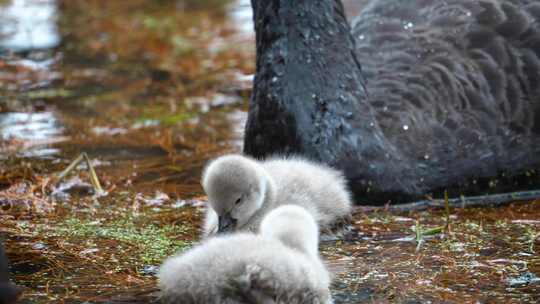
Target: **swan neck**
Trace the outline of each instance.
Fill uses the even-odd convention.
[[[384,183],[384,167],[404,168],[399,149],[389,142],[379,125],[375,112],[368,98],[360,63],[356,55],[356,44],[345,16],[341,0],[252,0],[256,38],[256,71],[245,130],[244,143],[244,153],[258,159],[276,155],[300,155],[316,161],[321,161],[343,170],[347,179],[359,189],[357,193],[364,194],[365,182]]]
[[[368,126],[373,120],[373,111],[368,102],[360,65],[355,54],[355,41],[351,34],[351,30],[343,11],[343,6],[339,0],[271,0],[265,1],[253,0],[254,18],[256,37],[256,72],[245,135],[244,150],[247,154],[260,158],[275,154],[305,154],[314,159],[329,160],[320,146],[332,146],[336,142],[344,142],[341,137],[351,137],[348,141],[356,141],[357,128]]]

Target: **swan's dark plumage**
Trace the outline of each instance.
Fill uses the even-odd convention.
[[[446,170],[441,173],[423,177],[426,186],[442,187],[458,182],[457,178],[479,176],[495,176],[498,170],[511,170],[531,166],[540,159],[534,154],[538,152],[540,118],[539,49],[533,47],[533,42],[540,38],[540,25],[527,9],[528,1],[431,1],[413,0],[403,1],[379,0],[371,2],[353,24],[353,36],[357,38],[357,55],[365,72],[370,100],[384,134],[410,161],[427,167],[427,175],[433,169]],[[392,39],[382,39],[391,34]],[[528,4],[533,7],[539,4]]]
[[[255,26],[257,34],[257,71],[246,132],[245,152],[260,157],[277,152],[299,152],[344,169],[358,197],[364,199],[371,193],[376,200],[368,203],[409,200],[435,190],[452,187],[462,193],[513,190],[533,187],[540,163],[540,2],[531,0],[371,0],[349,29],[339,0],[311,1],[254,1],[255,5]]]
[[[2,243],[0,239],[0,304],[11,304],[16,302],[21,292],[21,288],[17,286],[10,282],[9,275],[9,269],[8,260],[5,254],[5,251]]]

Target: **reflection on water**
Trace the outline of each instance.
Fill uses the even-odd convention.
[[[21,59],[12,60],[11,59],[10,64],[17,66],[28,68],[29,70],[40,71],[44,71],[51,72],[53,71],[49,71],[49,70],[54,63],[56,63],[56,59],[54,58],[47,58],[42,60],[38,60],[41,58],[33,59],[23,58]]]
[[[58,155],[59,149],[50,147],[50,144],[57,143],[67,140],[63,135],[63,129],[51,112],[27,113],[11,112],[13,113],[0,113],[0,142],[8,143],[7,147],[0,147],[0,154],[6,154],[3,152],[18,151],[18,156],[25,158],[40,158]],[[3,159],[5,155],[1,155],[0,159]]]
[[[253,29],[254,31],[253,25],[251,4],[251,0],[235,0],[231,5],[229,11],[230,18],[231,18],[233,23],[241,34],[249,36],[253,36]]]
[[[247,112],[240,110],[236,110],[228,113],[228,118],[232,126],[231,131],[233,133],[231,137],[230,143],[233,148],[237,152],[241,152],[243,148],[243,142],[246,120],[247,122]]]
[[[61,38],[57,32],[56,23],[57,8],[55,0],[12,0],[0,6],[0,48],[17,51],[35,49],[47,49],[57,46]]]
[[[40,113],[0,113],[0,138],[4,140],[11,139],[27,141],[28,140],[34,140],[39,141],[48,139],[52,137],[56,137],[62,135],[62,130],[52,112],[42,112]]]

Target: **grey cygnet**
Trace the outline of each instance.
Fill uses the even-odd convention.
[[[270,212],[261,223],[260,234],[245,232],[222,235],[206,239],[202,244],[180,255],[171,257],[163,263],[158,274],[159,285],[164,303],[208,304],[219,303],[231,304],[250,303],[281,304],[332,304],[329,288],[331,278],[318,253],[318,227],[312,216],[304,208],[293,205],[284,205]]]
[[[310,212],[320,226],[321,230],[325,230],[349,215],[351,211],[351,197],[346,185],[346,181],[342,173],[325,165],[295,157],[289,158],[274,158],[263,161],[259,161],[240,155],[225,155],[210,162],[204,171],[202,179],[202,184],[209,200],[209,207],[206,212],[203,228],[204,235],[210,235],[216,233],[241,230],[256,231],[265,215],[272,210],[283,204],[289,204],[300,205]]]

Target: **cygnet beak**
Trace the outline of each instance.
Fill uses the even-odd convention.
[[[235,228],[237,220],[233,218],[232,218],[230,212],[218,217],[218,234],[220,233],[224,233],[232,231]]]

